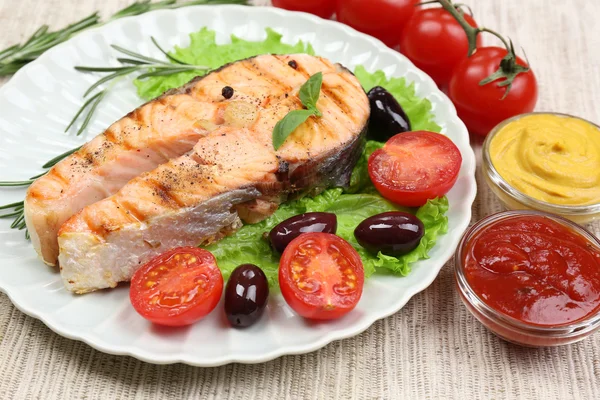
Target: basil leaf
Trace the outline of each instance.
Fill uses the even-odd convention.
[[[288,113],[282,120],[278,121],[274,128],[272,137],[274,149],[278,150],[290,134],[294,132],[297,128],[309,118],[315,114],[315,110],[306,110],[303,109],[299,110],[294,110]]]
[[[278,150],[290,134],[292,133],[311,116],[321,117],[322,115],[317,106],[317,102],[319,98],[322,84],[322,73],[318,72],[310,77],[301,87],[299,91],[299,97],[303,105],[307,109],[295,110],[291,111],[281,120],[275,125],[272,136],[274,150]]]
[[[308,109],[314,111],[315,115],[321,116],[320,112],[317,108],[317,104],[320,94],[322,83],[323,76],[321,72],[318,72],[310,77],[305,84],[303,84],[299,91],[299,97],[303,105]]]

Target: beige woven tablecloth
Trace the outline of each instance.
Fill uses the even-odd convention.
[[[335,342],[318,351],[305,355],[284,357],[260,365],[230,365],[218,368],[198,368],[182,365],[156,366],[128,357],[106,355],[82,343],[60,337],[40,322],[17,311],[5,295],[0,294],[0,399],[150,398],[271,399],[295,398],[388,399],[396,398],[487,399],[600,399],[600,333],[576,345],[550,349],[526,349],[505,343],[490,333],[471,316],[463,306],[453,286],[452,266],[449,262],[431,287],[416,296],[397,314],[376,323],[364,333],[354,338]],[[480,23],[508,34],[526,49],[540,84],[539,110],[563,111],[600,122],[600,0],[465,0],[473,9]],[[105,15],[131,2],[127,0],[0,0],[0,49],[22,40],[44,22],[58,28],[99,9]],[[473,207],[474,221],[501,208],[485,185],[478,170],[479,193]]]

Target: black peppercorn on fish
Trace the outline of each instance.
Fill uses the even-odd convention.
[[[119,282],[129,280],[137,268],[156,255],[173,248],[216,241],[239,228],[243,222],[254,223],[271,215],[282,201],[331,186],[347,184],[353,167],[361,152],[370,111],[368,99],[356,78],[346,69],[323,58],[306,55],[264,55],[234,63],[166,94],[153,102],[165,104],[146,122],[155,130],[168,130],[175,126],[190,127],[201,126],[193,148],[178,157],[170,153],[158,162],[156,169],[136,168],[137,157],[131,157],[131,175],[139,175],[125,184],[124,179],[116,190],[105,190],[101,196],[83,196],[60,216],[66,220],[58,232],[60,270],[66,287],[77,294],[114,286]],[[272,142],[273,128],[289,111],[302,108],[297,92],[310,76],[318,72],[324,73],[321,95],[317,106],[324,116],[308,118],[275,152]],[[206,106],[210,111],[200,111],[201,118],[190,112],[177,112],[177,107],[170,107],[172,99],[180,96]],[[147,141],[128,145],[144,152]],[[90,186],[95,179],[86,177],[80,187]],[[101,175],[93,167],[89,174]],[[32,195],[27,212],[32,212]],[[288,65],[293,59],[296,69]],[[60,167],[68,168],[68,160]],[[124,167],[122,162],[112,167]]]

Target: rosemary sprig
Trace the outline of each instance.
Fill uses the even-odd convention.
[[[42,167],[45,171],[24,181],[0,181],[0,187],[11,187],[28,186],[32,184],[35,180],[46,174],[48,169],[52,167],[62,160],[75,152],[81,148],[81,146],[70,150],[57,156],[45,163]],[[10,204],[5,206],[0,206],[0,211],[6,208],[11,208],[13,205]],[[18,205],[20,203],[14,203]]]
[[[120,78],[133,73],[138,73],[137,79],[144,79],[154,76],[166,76],[189,71],[196,71],[199,73],[206,73],[210,68],[206,66],[194,65],[185,62],[173,56],[163,49],[153,37],[151,39],[153,43],[162,54],[164,54],[167,60],[162,60],[141,54],[135,52],[116,45],[110,45],[116,51],[131,58],[116,58],[122,66],[106,67],[82,66],[76,66],[75,70],[82,72],[110,73],[94,83],[84,94],[84,98],[86,98],[102,85],[107,83],[112,82],[110,87],[96,93],[86,101],[78,111],[65,130],[66,133],[83,115],[83,122],[79,127],[76,134],[79,135],[86,129],[95,111],[102,100],[118,80]]]
[[[79,150],[82,147],[80,146],[76,148],[75,148],[64,153],[52,159],[42,166],[42,168],[47,169],[51,168],[63,159],[74,153]]]
[[[34,181],[30,179],[31,180],[21,181],[0,181],[0,187],[11,187],[28,186]]]
[[[209,67],[189,64],[172,56],[161,47],[155,39],[151,38],[156,47],[164,54],[167,60],[161,60],[143,55],[115,45],[111,46],[118,52],[132,58],[117,58],[123,66],[115,67],[91,67],[81,66],[75,67],[78,71],[87,72],[93,72],[110,73],[97,81],[84,93],[85,98],[105,83],[112,83],[109,87],[99,91],[89,97],[75,115],[65,130],[67,131],[83,116],[83,121],[77,131],[77,135],[81,134],[86,128],[99,104],[116,82],[121,78],[135,72],[142,73],[136,78],[141,79],[153,76],[165,76],[187,71],[207,72]],[[17,181],[0,181],[0,187],[25,187],[30,185],[60,161],[80,149],[81,146],[64,153],[50,160],[41,167],[46,171],[27,180]],[[0,210],[9,209],[9,214],[0,214],[0,218],[15,218],[12,227],[19,229],[24,225],[22,202],[0,207]]]
[[[21,230],[26,227],[24,213],[24,201],[8,204],[0,207],[0,219],[9,218],[13,218],[13,221],[11,225],[11,229],[17,229]],[[26,239],[29,239],[29,234],[26,230]]]
[[[168,0],[158,1],[153,3],[149,0],[144,0],[140,1],[137,1],[131,5],[119,11],[112,16],[111,19],[116,19],[131,16],[139,15],[151,11],[161,9],[174,9],[196,5],[236,4],[247,5],[247,0],[193,0],[185,2],[179,2],[176,0]]]
[[[24,201],[21,201],[5,205],[0,205],[0,219],[12,218],[13,220],[10,228],[22,230],[26,227],[24,217]],[[44,172],[33,177],[26,181],[8,182],[0,182],[0,187],[29,186],[38,178],[47,173],[45,170]],[[81,146],[68,151],[54,158],[43,165],[43,169],[49,169],[60,161],[81,148]],[[29,233],[27,230],[25,234],[27,240],[29,240]]]
[[[0,206],[0,211],[6,210],[7,209],[16,208],[16,209],[25,207],[24,206],[24,202],[22,201],[20,202],[18,202],[9,204],[2,206]]]
[[[20,45],[14,45],[0,52],[0,76],[12,75],[25,65],[30,62],[36,59],[44,52],[60,43],[64,42],[75,34],[90,27],[98,25],[100,20],[98,13],[95,13],[59,31],[49,32],[49,27],[45,24],[37,30],[26,42]]]
[[[84,98],[89,96],[64,131],[68,131],[82,116],[83,121],[77,131],[77,135],[81,134],[86,128],[99,104],[118,80],[128,75],[136,72],[141,74],[136,78],[141,79],[153,76],[165,76],[187,71],[207,72],[209,67],[189,64],[172,56],[161,47],[155,39],[151,38],[154,44],[168,60],[161,60],[143,55],[115,45],[111,46],[118,52],[131,58],[117,58],[123,66],[113,67],[91,67],[81,66],[75,67],[78,71],[91,72],[110,73],[97,81],[85,92]],[[59,162],[81,148],[81,146],[64,153],[50,160],[41,167],[46,171],[27,180],[19,181],[0,181],[0,187],[25,187],[30,185],[38,178]],[[0,211],[7,210],[5,214],[0,213],[0,218],[14,218],[10,228],[19,229],[25,229],[23,202],[0,206]],[[110,86],[91,95],[97,88],[110,82]]]
[[[24,209],[20,208],[15,212],[13,213],[0,215],[0,218],[6,218],[15,217],[20,218],[21,215],[23,215],[23,210]]]
[[[60,30],[50,31],[47,25],[40,26],[28,40],[21,44],[16,44],[0,51],[0,76],[12,75],[25,65],[36,59],[47,50],[67,40],[82,31],[92,27],[96,27],[110,21],[125,17],[139,15],[151,11],[161,9],[173,9],[197,5],[224,4],[247,4],[247,0],[193,0],[184,2],[176,0],[167,0],[152,2],[148,0],[139,0],[120,10],[103,22],[97,12]]]
[[[79,128],[76,134],[78,136],[83,132],[89,123],[94,112],[102,99],[106,94],[106,90],[104,90],[99,92],[87,100],[84,104],[79,110],[74,117],[70,122],[64,131],[66,132],[73,126],[81,114],[87,109],[89,109],[82,124]]]
[[[97,107],[113,85],[120,79],[129,74],[136,72],[141,73],[136,79],[143,79],[153,76],[164,76],[189,71],[207,72],[209,68],[205,66],[192,65],[178,59],[167,52],[152,37],[152,42],[167,59],[167,61],[153,58],[113,45],[114,49],[128,57],[116,58],[123,65],[118,67],[75,67],[79,71],[88,72],[111,73],[96,82],[85,92],[84,99],[105,83],[112,82],[109,87],[97,92],[86,100],[66,129],[67,132],[85,112],[83,121],[77,132],[79,136],[88,125]],[[66,40],[75,34],[87,28],[101,24],[98,14],[94,14],[60,31],[48,32],[48,26],[44,26],[39,29],[23,45],[14,45],[0,52],[0,76],[11,75],[29,62],[34,60],[46,50]],[[152,3],[148,0],[138,1],[114,14],[110,19],[114,19],[141,14],[150,11],[162,8],[177,8],[203,4],[246,4],[247,0],[196,0],[180,3],[175,0],[165,0]],[[0,218],[14,218],[10,228],[22,230],[26,228],[24,217],[24,201],[0,206]],[[38,178],[46,174],[48,169],[81,148],[81,145],[50,160],[42,166],[45,171],[25,181],[0,181],[0,187],[10,187],[29,186]],[[26,229],[25,236],[29,240],[29,233]]]

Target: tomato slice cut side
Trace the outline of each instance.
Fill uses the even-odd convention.
[[[416,131],[399,134],[391,138],[384,147],[374,152],[369,159],[369,174],[376,189],[387,199],[403,206],[416,207],[424,205],[428,200],[445,195],[452,187],[457,179],[462,161],[461,153],[451,140],[445,136],[437,133],[424,131]]]
[[[223,279],[214,257],[211,253],[205,250],[193,247],[182,247],[167,252],[156,257],[137,270],[131,281],[130,292],[130,299],[133,306],[138,313],[153,323],[170,326],[180,326],[189,325],[199,320],[211,312],[219,302],[223,288]]]
[[[364,282],[364,271],[362,261],[359,255],[351,245],[336,235],[325,233],[307,233],[299,236],[288,245],[281,258],[279,272],[279,281],[282,295],[291,308],[303,317],[311,319],[329,320],[341,317],[353,309],[361,298]]]

